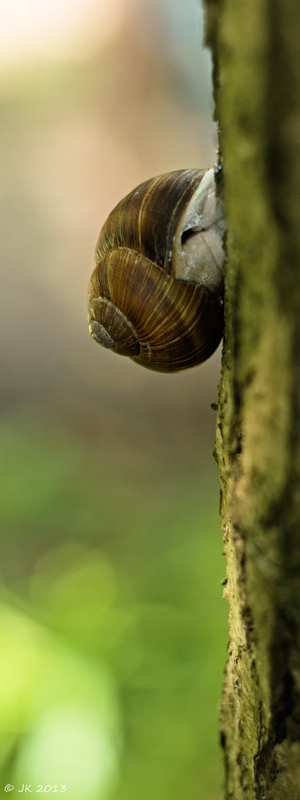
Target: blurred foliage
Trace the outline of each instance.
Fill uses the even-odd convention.
[[[99,441],[94,444],[72,437],[57,426],[47,426],[22,417],[6,417],[1,424],[1,559],[3,574],[3,601],[0,611],[0,697],[2,778],[3,782],[52,785],[68,783],[68,796],[87,800],[157,798],[217,798],[220,784],[217,748],[217,710],[225,652],[226,608],[222,603],[220,582],[224,569],[221,554],[215,471],[212,459],[202,472],[175,465],[167,476],[153,454],[141,473],[140,455],[129,452],[126,465],[116,452],[106,452]]]
[[[225,658],[227,607],[221,600],[224,569],[218,507],[218,477],[212,455],[215,418],[209,404],[216,400],[220,353],[199,369],[175,376],[153,374],[94,345],[89,338],[86,317],[86,294],[95,240],[107,213],[133,186],[155,174],[179,168],[212,165],[215,157],[215,126],[210,117],[210,61],[208,52],[200,49],[200,8],[197,1],[123,0],[129,10],[115,36],[86,58],[36,64],[0,73],[1,145],[0,247],[1,281],[0,312],[1,407],[0,436],[0,556],[1,588],[0,621],[0,792],[6,783],[52,786],[67,784],[68,800],[218,800],[221,784],[217,738],[217,713]]]

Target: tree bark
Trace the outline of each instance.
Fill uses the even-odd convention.
[[[221,708],[221,739],[225,763],[225,798],[249,800],[300,800],[300,252],[300,0],[206,0],[206,40],[213,52],[213,75],[216,116],[219,121],[221,178],[228,227],[225,302],[225,331],[216,441],[216,453],[221,477],[221,509],[228,582],[224,592],[230,603],[228,656]]]

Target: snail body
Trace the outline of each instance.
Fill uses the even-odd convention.
[[[222,268],[224,256],[222,243],[225,227],[221,204],[216,195],[214,168],[207,171],[192,169],[168,173],[146,181],[125,197],[110,214],[100,233],[96,249],[94,270],[90,280],[88,296],[90,333],[98,343],[155,371],[173,372],[188,368],[205,361],[217,347],[223,335],[223,281]]]

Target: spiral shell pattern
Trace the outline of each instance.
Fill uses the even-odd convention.
[[[221,296],[194,282],[175,278],[173,244],[181,218],[187,205],[206,172],[199,170],[181,170],[146,181],[123,199],[110,214],[100,233],[95,256],[95,267],[90,281],[88,294],[90,331],[93,338],[105,347],[122,355],[126,355],[144,366],[157,371],[174,372],[199,364],[210,356],[219,344],[223,331],[223,305]]]

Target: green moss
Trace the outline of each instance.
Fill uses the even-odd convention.
[[[295,785],[300,793],[300,777],[291,759],[292,736],[300,740],[300,725],[291,722],[299,712],[299,698],[293,687],[293,664],[299,660],[299,534],[300,524],[299,483],[299,401],[300,310],[298,270],[300,262],[299,225],[295,220],[295,208],[300,209],[295,193],[295,174],[300,178],[300,47],[295,32],[300,22],[299,6],[292,2],[257,0],[241,3],[236,0],[207,1],[207,39],[213,49],[216,113],[220,129],[220,157],[223,168],[223,193],[228,226],[225,307],[226,323],[215,454],[220,468],[221,502],[228,583],[225,592],[230,604],[230,642],[223,699],[221,727],[225,753],[227,798],[294,798]],[[275,743],[287,737],[285,754],[278,755]]]

